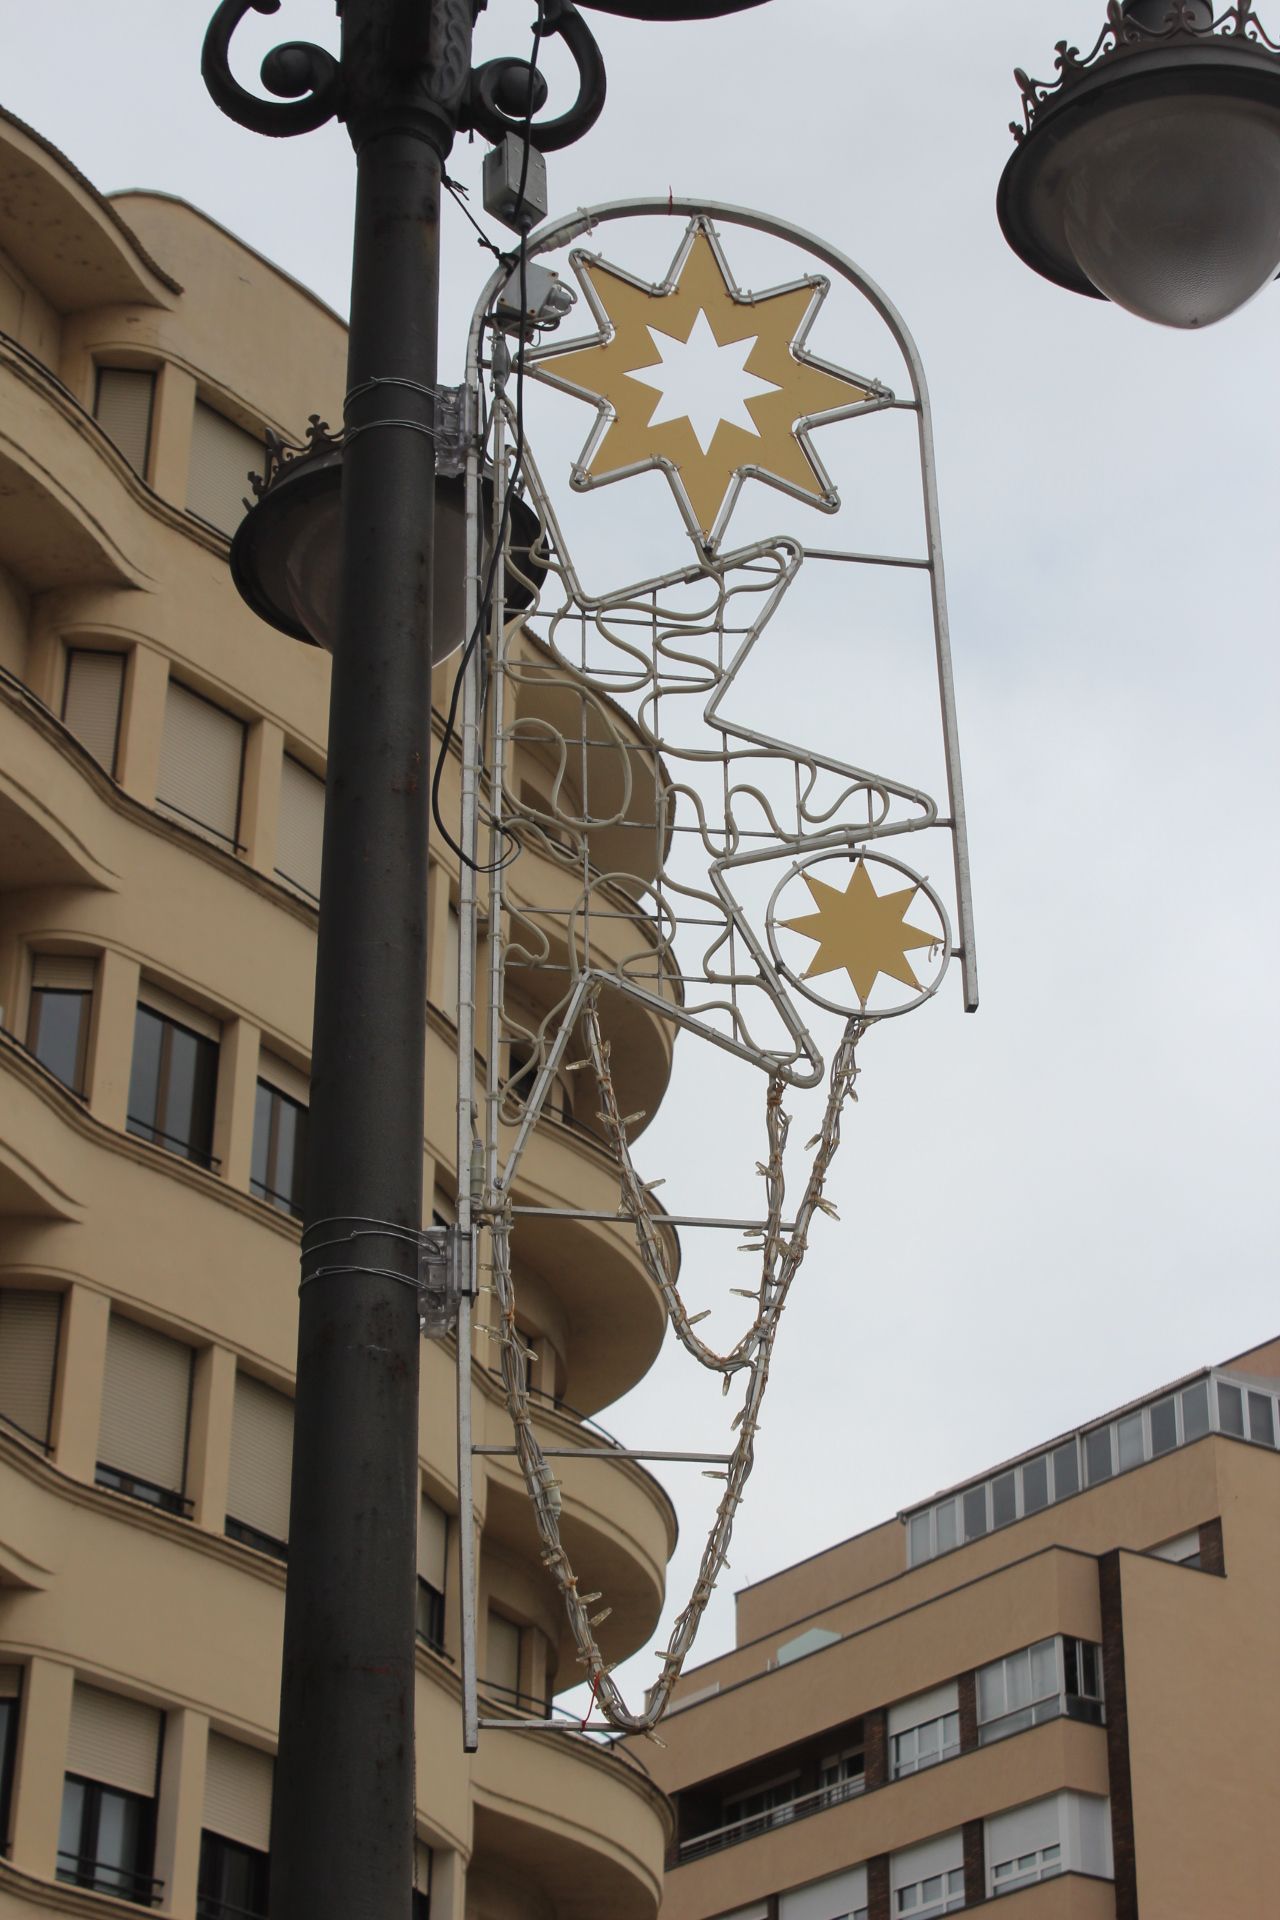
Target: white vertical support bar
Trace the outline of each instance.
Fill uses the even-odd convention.
[[[475,993],[477,936],[477,785],[480,761],[479,719],[484,637],[479,632],[483,552],[481,536],[480,449],[473,444],[468,450],[466,473],[466,509],[465,644],[476,639],[463,684],[461,726],[461,776],[459,906],[459,1002],[457,1012],[457,1131],[456,1135],[457,1225],[463,1237],[467,1270],[457,1321],[457,1429],[459,1508],[459,1572],[464,1751],[475,1752],[478,1742],[478,1710],[476,1656],[476,1548],[474,1514],[472,1416],[472,1301],[478,1276],[473,1190]],[[472,366],[468,378],[469,390],[478,397],[478,371]]]

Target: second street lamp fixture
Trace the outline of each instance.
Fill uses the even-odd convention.
[[[1061,78],[1048,85],[1017,71],[1025,124],[1012,127],[1017,144],[1000,182],[996,207],[1006,239],[1027,265],[1069,290],[1111,300],[1140,317],[1180,329],[1206,326],[1238,309],[1280,271],[1280,44],[1269,38],[1250,4],[1231,5],[1216,21],[1209,0],[1110,0],[1104,30],[1089,55],[1059,41],[1056,64]]]

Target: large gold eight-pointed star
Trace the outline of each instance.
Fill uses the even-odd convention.
[[[839,509],[838,496],[809,439],[811,428],[890,403],[893,395],[880,383],[835,367],[806,352],[803,344],[830,285],[816,274],[759,294],[745,293],[735,285],[709,221],[693,218],[663,284],[644,283],[593,255],[574,253],[573,265],[600,330],[592,340],[543,346],[527,355],[528,370],[539,378],[597,406],[598,417],[572,476],[578,490],[654,468],[665,470],[690,530],[708,550],[717,546],[744,478],[760,478],[829,512]],[[687,413],[675,417],[661,395],[661,371],[668,354],[657,337],[687,344],[696,330],[709,331],[719,349],[742,346],[735,359],[744,373],[770,388],[731,403],[738,419],[720,418],[707,445]],[[755,431],[741,424],[743,408]]]
[[[843,968],[864,1008],[880,973],[918,990],[921,984],[906,956],[908,951],[937,945],[939,936],[905,924],[904,916],[919,889],[916,885],[883,895],[877,894],[863,859],[857,861],[847,889],[843,893],[806,871],[803,876],[819,911],[779,923],[818,943],[818,950],[804,976],[808,978]]]

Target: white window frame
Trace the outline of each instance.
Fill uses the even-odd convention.
[[[1062,1859],[1062,1845],[1060,1840],[1005,1862],[993,1863],[990,1872],[990,1893],[993,1898],[1059,1875],[1065,1871]],[[1000,1876],[1007,1869],[1014,1869],[1001,1880]]]
[[[960,1754],[959,1710],[951,1710],[891,1735],[891,1779],[896,1780],[927,1769]],[[922,1757],[920,1751],[920,1735],[937,1728],[937,1750]],[[954,1722],[954,1739],[947,1741],[948,1722]],[[903,1743],[911,1743],[910,1749]]]
[[[979,1745],[988,1745],[1068,1714],[1068,1698],[1095,1701],[1103,1709],[1101,1651],[1095,1643],[1080,1641],[1078,1636],[1053,1635],[1014,1651],[979,1668],[976,1678]],[[1097,1695],[1077,1693],[1068,1696],[1065,1681],[1065,1643],[1069,1638],[1078,1645],[1094,1647],[1100,1691]],[[1001,1668],[1005,1697],[1004,1711],[984,1719],[982,1704],[982,1675]],[[1029,1694],[1034,1668],[1033,1654],[1047,1645],[1053,1646],[1054,1688],[1039,1694]],[[1029,1697],[1022,1706],[1008,1707],[1008,1672],[1010,1663],[1025,1658],[1027,1664]],[[1077,1670],[1082,1659],[1077,1652]],[[1019,1725],[1005,1724],[1018,1719]]]
[[[965,1905],[963,1864],[959,1868],[945,1869],[894,1890],[893,1920],[930,1920],[934,1916],[963,1910]],[[935,1879],[941,1883],[941,1890],[937,1897],[927,1898],[925,1891]]]

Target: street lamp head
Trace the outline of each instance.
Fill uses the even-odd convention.
[[[230,559],[233,580],[242,598],[266,622],[287,635],[333,652],[337,637],[342,578],[341,551],[342,447],[314,420],[308,447],[290,456],[273,446],[258,498],[233,537]],[[435,664],[453,654],[465,641],[465,482],[461,475],[436,477],[433,588],[432,657]],[[506,611],[515,613],[530,605],[547,568],[530,553],[539,532],[537,519],[524,501],[511,497],[511,553],[513,564],[503,588]],[[484,510],[492,519],[494,487],[487,477],[480,483]]]
[[[1063,41],[1058,44],[1059,81],[1047,86],[1019,72],[1025,124],[1012,127],[1017,144],[1001,178],[996,206],[1006,240],[1028,265],[1063,288],[1111,300],[1142,318],[1178,328],[1201,328],[1238,309],[1280,271],[1280,45],[1267,38],[1249,4],[1231,6],[1216,23],[1206,0],[1110,0],[1107,24],[1094,49],[1083,58]]]

